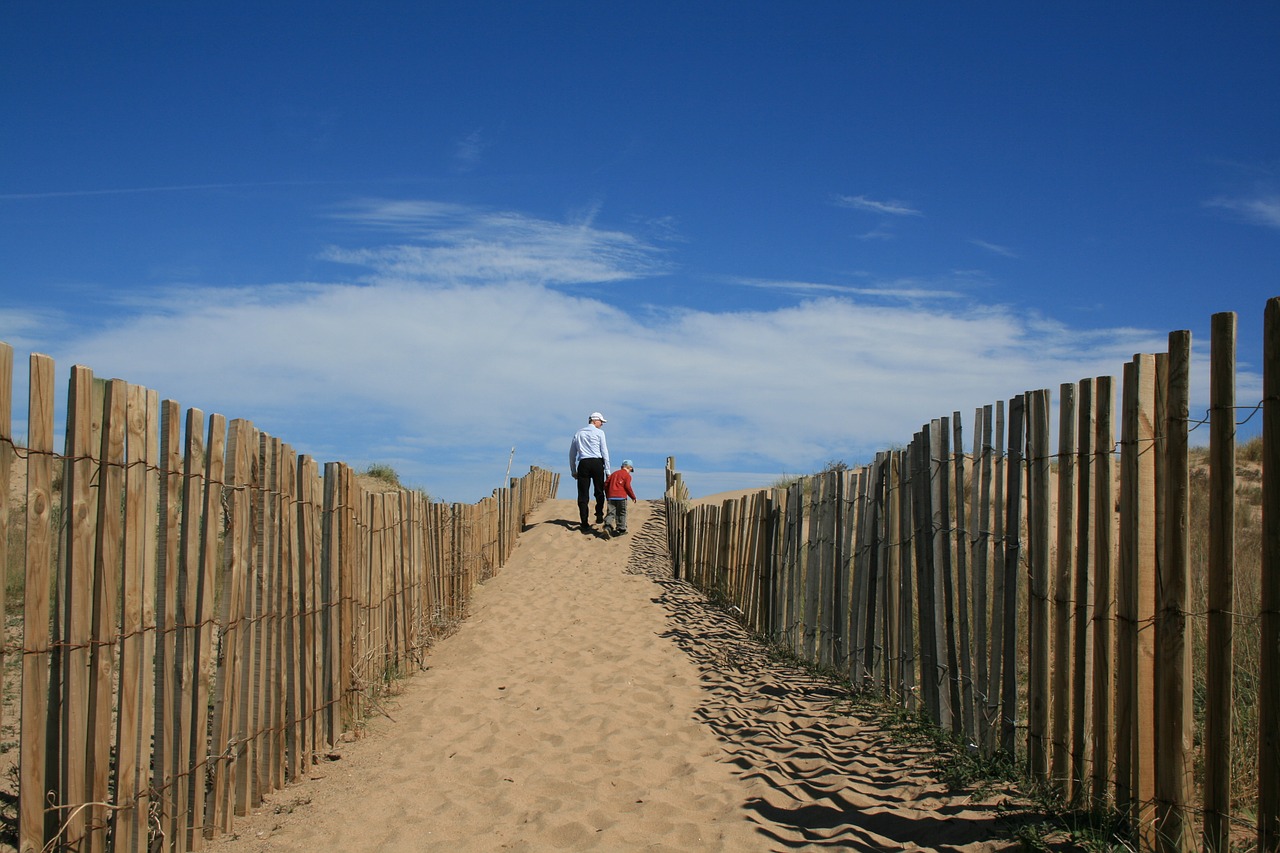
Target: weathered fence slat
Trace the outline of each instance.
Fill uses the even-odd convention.
[[[171,850],[176,833],[173,823],[176,795],[173,765],[176,751],[174,713],[177,684],[173,674],[176,656],[178,568],[181,522],[182,476],[181,411],[177,401],[165,400],[161,402],[160,451],[160,519],[158,532],[156,613],[157,627],[154,706],[153,787],[159,808],[160,835]]]
[[[996,452],[993,461],[993,476],[994,490],[991,521],[993,551],[991,558],[993,584],[990,605],[991,638],[989,647],[990,669],[989,677],[990,681],[987,701],[990,730],[990,740],[986,746],[989,753],[1002,748],[1003,724],[1000,709],[1003,679],[1005,644],[1005,558],[1006,542],[1005,538],[1007,471],[1009,465],[1004,452]],[[995,405],[995,424],[993,437],[993,449],[1005,448],[1006,419],[1004,401],[997,401]]]
[[[119,591],[121,581],[126,428],[127,414],[127,385],[119,379],[104,383],[100,411],[96,525],[92,564],[91,636],[92,640],[89,656],[88,728],[90,737],[85,754],[88,807],[85,811],[87,832],[83,849],[88,853],[105,850],[111,816],[107,809],[113,737],[112,701],[116,646],[119,629]]]
[[[1221,853],[1230,850],[1230,770],[1234,640],[1232,616],[1234,612],[1236,447],[1235,430],[1236,314],[1224,311],[1212,317],[1210,385],[1210,429],[1209,550],[1206,575],[1207,599],[1204,742],[1203,841],[1206,850]]]
[[[175,749],[170,758],[172,775],[176,782],[172,815],[174,834],[171,842],[178,851],[188,850],[192,787],[197,781],[192,777],[191,758],[195,736],[196,668],[198,660],[195,632],[198,624],[198,595],[201,564],[199,531],[202,525],[206,443],[202,434],[203,411],[193,408],[187,410],[183,462],[181,540],[177,579],[176,641],[174,671],[177,683],[176,698],[177,704],[173,711],[175,723]],[[198,781],[203,783],[203,774]]]
[[[64,843],[81,845],[86,832],[86,757],[95,749],[88,723],[89,666],[88,660],[91,643],[93,544],[97,522],[91,484],[96,471],[98,449],[93,439],[101,420],[93,412],[93,374],[88,368],[74,365],[68,387],[68,414],[63,489],[63,514],[73,521],[65,526],[64,544],[56,579],[54,605],[55,635],[60,641],[53,649],[54,674],[50,681],[49,709],[56,724],[50,727],[50,755],[57,763],[50,780],[65,813],[53,815]],[[72,748],[72,744],[84,745],[82,749]]]
[[[1026,442],[1026,394],[1010,399],[1007,456],[1003,567],[1002,576],[1003,601],[1001,614],[1003,646],[1001,652],[1001,715],[1000,738],[1001,749],[1011,756],[1016,754],[1016,734],[1019,705],[1017,664],[1017,614],[1018,582],[1022,552],[1023,482],[1024,450]]]
[[[188,581],[195,581],[196,589],[188,594],[193,606],[191,612],[194,628],[192,635],[193,696],[191,742],[188,764],[192,774],[187,839],[188,849],[197,850],[203,847],[207,768],[209,757],[209,715],[214,632],[215,582],[218,573],[219,535],[222,525],[222,487],[225,471],[226,420],[222,415],[212,414],[209,418],[205,449],[202,504],[196,575]]]
[[[1093,648],[1094,670],[1092,712],[1092,803],[1100,810],[1112,802],[1112,775],[1115,758],[1115,706],[1113,678],[1118,671],[1113,642],[1118,633],[1114,630],[1117,611],[1113,548],[1117,518],[1114,508],[1115,492],[1114,483],[1115,461],[1114,394],[1112,377],[1100,376],[1095,379],[1095,406],[1096,410],[1093,476],[1095,486],[1093,563],[1094,567]]]
[[[4,484],[4,488],[0,489],[0,564],[7,572],[9,564],[9,489],[15,445],[12,433],[13,353],[12,347],[0,341],[0,484]],[[5,690],[4,663],[6,651],[4,643],[0,643],[0,691]],[[0,615],[6,614],[6,584],[0,584]],[[0,710],[0,724],[4,721]]]
[[[147,780],[151,757],[151,717],[144,712],[152,702],[152,680],[144,677],[145,668],[150,666],[154,640],[154,580],[155,514],[146,510],[154,504],[148,500],[156,459],[151,452],[157,417],[145,388],[129,385],[127,391],[127,419],[123,546],[123,563],[120,659],[114,785],[117,808],[113,816],[113,850],[134,853],[146,845],[149,805]]]
[[[1057,488],[1055,504],[1056,534],[1052,588],[1052,668],[1050,689],[1052,728],[1049,774],[1054,784],[1071,796],[1072,730],[1081,723],[1073,715],[1072,687],[1078,666],[1072,641],[1073,615],[1072,603],[1075,592],[1076,500],[1077,388],[1074,383],[1060,384],[1057,465]]]
[[[962,418],[960,411],[952,414],[953,482],[955,514],[954,541],[956,593],[955,600],[959,634],[958,658],[959,662],[961,730],[967,742],[974,743],[976,736],[971,625],[970,571],[969,564],[970,539],[968,526],[971,522],[966,511],[967,487],[975,495],[964,451]]]
[[[919,678],[922,706],[929,719],[940,725],[942,715],[938,676],[941,657],[939,651],[938,604],[935,599],[936,588],[934,580],[935,566],[932,553],[933,538],[929,529],[933,514],[929,470],[930,449],[927,430],[917,433],[911,447],[913,457],[912,480],[912,501],[914,520],[912,540],[915,544],[917,622],[919,637]]]
[[[1031,777],[1042,782],[1049,777],[1050,673],[1051,650],[1050,645],[1050,555],[1051,501],[1049,435],[1049,393],[1047,389],[1027,392],[1027,554],[1029,565],[1029,611],[1028,760]]]
[[[1262,579],[1261,600],[1259,605],[1261,654],[1259,672],[1258,849],[1264,851],[1280,851],[1280,297],[1267,301],[1264,324],[1263,387],[1263,532],[1261,561]]]
[[[54,437],[54,363],[48,356],[33,354],[30,358],[27,455],[26,542],[20,749],[20,790],[26,792],[19,804],[19,853],[39,853],[57,825],[57,813],[47,812],[44,794],[54,780],[51,771],[57,762],[50,754],[50,685],[52,668],[50,574],[53,555],[52,496]]]
[[[945,669],[939,672],[941,707],[940,724],[958,736],[962,730],[960,712],[960,671],[958,663],[955,586],[951,554],[950,469],[950,435],[948,418],[940,418],[930,422],[930,467],[931,499],[933,503],[933,548],[935,593],[934,602],[939,626],[943,633],[945,649]]]
[[[990,667],[992,639],[989,629],[991,574],[993,455],[993,406],[987,405],[975,411],[975,462],[980,465],[976,476],[975,493],[978,497],[977,510],[971,523],[974,533],[972,540],[974,556],[972,562],[974,597],[973,605],[975,634],[977,743],[987,752],[991,751],[993,743],[991,735],[992,729]]]
[[[1071,802],[1081,802],[1090,774],[1089,740],[1092,733],[1092,721],[1089,701],[1093,672],[1093,643],[1094,569],[1092,563],[1094,500],[1093,472],[1095,428],[1094,379],[1081,379],[1078,388],[1077,424],[1075,430],[1075,516],[1072,522],[1075,531],[1073,576],[1072,647],[1073,664],[1071,695],[1070,787],[1066,793]]]
[[[1187,617],[1191,586],[1188,529],[1189,496],[1188,429],[1190,393],[1191,332],[1174,332],[1169,335],[1169,355],[1164,430],[1164,467],[1161,491],[1164,496],[1164,546],[1158,565],[1155,608],[1154,706],[1159,708],[1154,746],[1157,850],[1186,851],[1193,849],[1191,818],[1188,808],[1193,784],[1192,747],[1192,666],[1190,627]]]

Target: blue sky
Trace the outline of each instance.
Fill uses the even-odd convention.
[[[52,354],[62,383],[73,362],[152,388],[182,404],[245,419],[323,461],[392,464],[406,482],[447,500],[475,501],[534,464],[565,472],[568,439],[593,409],[605,412],[612,455],[635,459],[640,497],[660,496],[664,458],[673,454],[696,496],[758,485],[905,442],[927,420],[1004,399],[1023,390],[1112,373],[1135,352],[1164,350],[1170,329],[1191,329],[1202,361],[1213,312],[1240,312],[1240,401],[1257,402],[1262,307],[1280,288],[1280,8],[1276,3],[492,3],[5,3],[0,6],[0,339],[14,345],[20,410],[28,352]]]

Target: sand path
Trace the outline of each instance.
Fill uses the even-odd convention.
[[[872,723],[860,721],[830,686],[771,660],[740,629],[684,584],[668,580],[660,504],[634,503],[629,536],[608,541],[576,531],[576,507],[569,501],[550,501],[535,511],[508,565],[476,591],[470,618],[429,653],[427,670],[410,679],[360,740],[341,745],[338,759],[316,766],[316,777],[274,793],[263,807],[237,822],[237,834],[211,842],[222,853],[270,851],[719,851],[936,849],[952,851],[1016,849],[1013,830],[1033,816],[1001,807],[1003,794],[976,801],[937,782],[922,750],[895,743]]]

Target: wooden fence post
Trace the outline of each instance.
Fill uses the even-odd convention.
[[[1125,366],[1124,412],[1121,443],[1121,492],[1120,559],[1116,591],[1117,643],[1115,715],[1116,783],[1116,807],[1135,829],[1147,826],[1146,807],[1154,802],[1153,762],[1153,645],[1150,628],[1154,609],[1155,529],[1155,467],[1153,414],[1156,395],[1155,356],[1140,354]],[[1143,828],[1140,833],[1145,837],[1150,832]]]
[[[243,562],[243,619],[239,632],[238,675],[239,699],[229,711],[233,716],[233,726],[240,739],[236,746],[233,788],[230,805],[234,815],[244,816],[253,804],[257,785],[258,756],[262,748],[258,726],[258,700],[261,683],[262,626],[264,615],[262,588],[264,533],[263,529],[264,475],[260,450],[261,434],[249,421],[240,421],[237,456],[245,455],[244,462],[236,462],[242,472],[236,486],[244,502],[240,552]]]
[[[21,791],[28,793],[19,799],[19,853],[39,853],[53,837],[57,814],[46,812],[45,792],[55,783],[53,760],[49,754],[48,720],[51,676],[50,573],[53,554],[52,506],[52,478],[54,443],[54,361],[45,355],[31,354],[28,413],[25,582],[24,607],[19,782]]]
[[[157,554],[156,628],[154,709],[153,772],[152,786],[160,805],[160,818],[167,849],[171,849],[176,834],[173,823],[176,798],[176,781],[173,775],[173,757],[177,749],[174,713],[177,702],[177,683],[173,675],[178,625],[177,605],[181,522],[182,478],[181,407],[176,401],[167,399],[161,402],[160,421],[160,497]]]
[[[857,594],[863,601],[862,614],[859,618],[859,636],[852,641],[863,646],[861,665],[863,673],[863,683],[883,687],[882,661],[883,647],[877,640],[878,628],[884,617],[880,606],[883,568],[882,551],[883,537],[881,533],[883,510],[883,504],[879,499],[884,472],[885,454],[879,452],[874,461],[861,469],[856,489],[859,503],[862,507],[861,516],[851,536],[850,550],[861,557],[856,561],[861,573],[857,580]]]
[[[966,482],[975,497],[977,493],[976,484],[968,474],[964,449],[961,413],[955,410],[952,416],[953,442],[953,483],[955,514],[954,541],[956,594],[955,601],[959,633],[958,651],[960,688],[958,716],[961,724],[961,730],[968,743],[975,743],[976,732],[971,624],[971,610],[969,556],[971,541],[969,526],[972,522],[966,513]]]
[[[1115,717],[1115,806],[1125,819],[1131,822],[1135,815],[1136,786],[1135,757],[1136,705],[1138,701],[1137,652],[1138,543],[1137,530],[1138,476],[1137,417],[1139,393],[1137,386],[1136,360],[1124,364],[1122,381],[1118,555],[1116,578]]]
[[[9,487],[15,446],[12,434],[13,350],[11,346],[0,341],[0,483],[5,485],[0,491],[0,564],[7,572],[9,564]],[[4,643],[0,643],[0,691],[4,691]],[[0,614],[6,614],[5,584],[0,584]],[[4,716],[0,714],[0,724]]]
[[[227,492],[227,514],[222,565],[224,584],[220,600],[221,650],[217,679],[218,689],[214,706],[212,749],[214,754],[213,787],[206,809],[205,827],[207,836],[214,831],[229,832],[232,826],[232,804],[235,781],[233,773],[243,754],[243,732],[237,730],[236,722],[244,685],[241,669],[247,582],[251,545],[249,525],[249,495],[247,489],[251,475],[250,455],[252,426],[246,421],[237,419],[230,423],[225,452],[224,475]]]
[[[1073,720],[1071,744],[1070,793],[1072,803],[1080,803],[1089,775],[1089,741],[1092,731],[1090,699],[1093,671],[1093,641],[1094,569],[1092,563],[1094,500],[1093,472],[1095,428],[1095,382],[1091,377],[1079,382],[1076,434],[1076,458],[1074,576],[1072,625],[1074,670],[1071,688],[1071,716]]]
[[[88,740],[86,747],[86,795],[91,806],[86,809],[85,853],[97,853],[105,849],[111,816],[101,804],[108,802],[108,782],[111,776],[113,685],[114,664],[119,625],[119,590],[121,581],[123,528],[124,476],[127,408],[127,384],[121,380],[111,380],[103,384],[103,402],[93,410],[101,413],[96,504],[97,522],[92,556],[91,647],[89,651]]]
[[[1057,523],[1052,590],[1052,671],[1050,675],[1051,689],[1052,736],[1049,775],[1053,782],[1069,800],[1075,795],[1072,784],[1071,763],[1072,730],[1081,723],[1073,717],[1072,687],[1078,666],[1072,641],[1073,615],[1072,601],[1075,593],[1076,498],[1077,390],[1075,383],[1062,383],[1060,387],[1057,465],[1057,488],[1055,514]]]
[[[976,694],[977,742],[985,754],[993,750],[990,670],[992,637],[990,632],[991,594],[992,487],[993,483],[993,405],[987,405],[975,411],[974,449],[975,463],[975,493],[978,497],[977,508],[972,521],[973,573],[976,670]]]
[[[1209,516],[1209,548],[1206,580],[1208,603],[1205,674],[1206,678],[1206,702],[1204,724],[1204,848],[1213,853],[1226,853],[1230,848],[1230,821],[1231,719],[1233,682],[1233,629],[1235,565],[1235,434],[1236,314],[1224,311],[1212,317],[1210,385]]]
[[[1157,846],[1164,851],[1188,851],[1192,849],[1192,826],[1187,804],[1193,788],[1193,747],[1191,641],[1187,613],[1190,591],[1189,537],[1188,528],[1189,498],[1188,429],[1190,391],[1191,334],[1185,331],[1170,333],[1164,440],[1165,444],[1164,493],[1164,549],[1159,562],[1155,619],[1155,705],[1159,710],[1154,747]]]
[[[149,795],[146,784],[150,763],[152,680],[144,676],[144,667],[150,667],[154,639],[154,604],[155,490],[147,487],[156,480],[151,472],[156,462],[152,440],[156,437],[156,412],[152,405],[154,396],[139,386],[126,385],[125,493],[123,522],[119,685],[116,734],[115,799],[120,808],[113,815],[113,850],[137,851],[146,843],[149,811]]]
[[[841,473],[839,514],[843,531],[841,542],[844,563],[848,566],[845,601],[846,612],[841,622],[846,640],[847,659],[844,663],[852,683],[860,687],[868,683],[871,675],[869,664],[873,657],[874,638],[867,635],[868,620],[875,607],[870,600],[874,556],[869,545],[872,538],[865,529],[872,512],[867,489],[871,474],[866,466],[848,475],[853,483],[846,484],[845,473]]]
[[[931,421],[929,432],[930,457],[929,462],[931,500],[933,504],[932,529],[935,592],[934,603],[942,612],[938,614],[939,624],[945,644],[945,665],[940,665],[938,676],[942,714],[940,725],[958,736],[962,731],[960,688],[956,627],[956,598],[951,556],[950,469],[950,446],[949,423],[947,417]]]
[[[942,725],[942,713],[938,674],[940,667],[938,615],[939,604],[935,599],[936,588],[934,580],[935,565],[932,556],[932,534],[930,530],[932,515],[928,434],[926,430],[917,433],[911,447],[913,457],[912,478],[912,500],[914,519],[913,540],[915,544],[917,621],[919,634],[919,672],[922,703],[927,717],[936,724]]]
[[[991,518],[991,540],[993,544],[992,565],[992,587],[990,605],[991,636],[988,650],[990,659],[989,688],[987,699],[987,714],[990,726],[989,753],[1002,748],[1003,724],[1000,712],[1000,704],[1003,687],[1004,636],[1005,630],[1005,549],[1006,497],[1008,461],[1005,438],[1005,401],[997,401],[995,405],[995,424],[993,436],[993,478],[994,492]]]
[[[883,580],[884,664],[883,675],[886,694],[891,701],[900,704],[902,700],[901,669],[900,614],[901,567],[899,537],[899,511],[897,481],[900,455],[899,451],[886,452],[878,499],[882,504],[884,521],[882,532],[884,546],[882,550]]]
[[[84,836],[87,816],[81,807],[86,801],[86,756],[92,749],[87,714],[92,578],[92,546],[96,521],[90,484],[95,475],[97,450],[93,445],[93,374],[88,368],[73,365],[68,389],[66,455],[62,510],[67,520],[53,609],[59,641],[54,648],[55,675],[51,678],[49,709],[57,723],[50,728],[50,758],[58,764],[49,785],[55,792],[53,819],[64,844],[79,846]],[[69,749],[67,744],[83,744],[85,748]]]
[[[1114,477],[1114,393],[1112,376],[1100,376],[1095,378],[1095,424],[1093,477],[1094,485],[1094,535],[1093,564],[1094,568],[1092,716],[1093,729],[1091,759],[1092,763],[1092,801],[1095,808],[1102,809],[1111,801],[1114,748],[1113,678],[1118,671],[1113,644],[1115,615],[1114,548],[1116,523]]]
[[[1026,394],[1010,399],[1009,412],[1004,534],[1002,623],[1001,710],[1000,744],[1002,750],[1011,757],[1016,755],[1016,731],[1019,707],[1017,653],[1018,581],[1022,554],[1021,537],[1024,463]]]
[[[823,489],[827,478],[820,475],[815,475],[804,479],[804,499],[802,503],[804,539],[802,548],[804,611],[803,655],[806,660],[816,660],[821,629],[821,603],[820,592],[823,585],[823,574],[826,566],[822,556],[824,496]]]
[[[1267,301],[1264,324],[1263,389],[1263,430],[1262,589],[1259,607],[1261,638],[1259,695],[1258,814],[1258,850],[1263,851],[1280,851],[1280,298],[1273,298]]]
[[[917,669],[918,661],[914,613],[915,598],[914,589],[913,543],[912,535],[914,506],[912,492],[913,451],[910,445],[906,451],[897,451],[897,468],[895,486],[898,504],[898,526],[897,531],[899,562],[899,603],[898,614],[902,706],[914,714],[920,706]]]
[[[1043,389],[1027,393],[1028,516],[1029,604],[1028,613],[1030,641],[1029,651],[1028,720],[1028,768],[1033,779],[1043,782],[1049,779],[1049,747],[1051,702],[1050,687],[1050,532],[1052,493],[1050,482],[1050,441],[1049,390]]]
[[[194,682],[198,675],[199,654],[195,635],[199,622],[198,602],[201,564],[201,523],[206,473],[206,445],[202,432],[203,412],[191,407],[186,414],[182,491],[180,554],[177,575],[176,647],[170,675],[176,683],[176,705],[172,711],[175,724],[174,751],[170,757],[171,772],[174,779],[173,834],[172,842],[179,851],[189,849],[193,784],[204,784],[204,774],[200,772],[198,780],[192,777],[191,758],[195,737],[204,738],[203,730],[197,733],[195,723],[197,696]]]

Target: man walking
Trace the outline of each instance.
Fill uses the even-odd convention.
[[[592,412],[587,425],[576,432],[571,443],[569,464],[571,476],[577,481],[578,503],[582,533],[590,533],[589,512],[589,494],[594,484],[595,510],[595,523],[602,523],[604,519],[605,493],[605,479],[609,472],[609,456],[604,432],[601,428],[606,421],[600,412]]]

